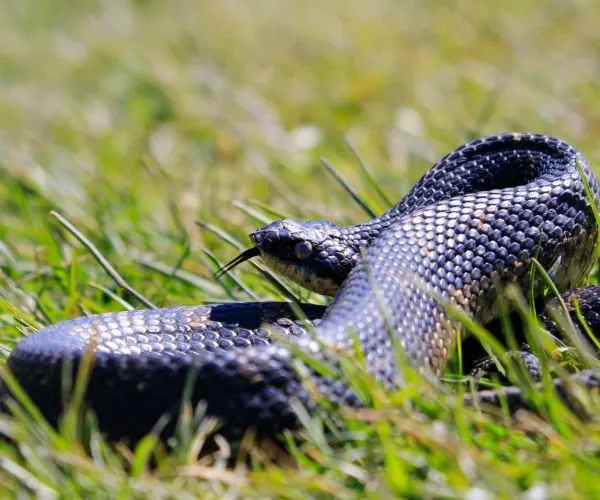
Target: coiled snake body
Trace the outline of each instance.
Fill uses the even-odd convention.
[[[439,160],[402,201],[381,216],[357,226],[341,227],[325,221],[303,223],[291,220],[276,221],[250,235],[255,246],[240,256],[233,264],[259,254],[269,267],[318,292],[337,295],[328,309],[302,304],[303,313],[315,328],[313,341],[289,305],[278,303],[243,303],[120,312],[79,318],[52,325],[23,339],[13,350],[8,363],[14,375],[47,417],[55,422],[63,409],[62,380],[64,361],[71,361],[76,368],[90,348],[96,353],[86,395],[87,404],[96,412],[101,428],[114,437],[138,437],[149,431],[161,415],[179,407],[187,380],[192,402],[206,401],[208,414],[220,416],[232,427],[254,426],[271,431],[297,424],[290,400],[295,399],[310,407],[312,398],[293,367],[294,350],[284,343],[272,342],[272,329],[286,335],[303,350],[320,357],[326,351],[349,351],[359,342],[369,372],[390,388],[400,383],[392,336],[398,340],[408,361],[416,367],[440,375],[462,327],[447,311],[448,304],[461,309],[482,323],[493,318],[495,294],[510,282],[527,287],[534,256],[548,271],[560,291],[581,285],[593,265],[599,235],[591,205],[600,199],[598,182],[585,158],[568,144],[542,135],[505,134],[472,141]],[[360,401],[344,382],[314,373],[311,377],[318,392],[338,404],[359,405]],[[577,375],[587,386],[599,386],[595,371]],[[498,398],[497,393],[487,391],[487,400]],[[587,193],[580,173],[588,183]]]

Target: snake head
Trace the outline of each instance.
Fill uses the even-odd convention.
[[[342,228],[330,222],[321,220],[308,222],[302,222],[291,219],[285,219],[273,222],[249,234],[254,246],[241,254],[221,269],[218,273],[223,274],[244,261],[256,256],[260,256],[265,265],[271,270],[312,291],[327,295],[334,295],[360,256],[360,252],[350,241],[345,239]]]

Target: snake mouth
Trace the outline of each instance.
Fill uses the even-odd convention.
[[[217,270],[213,275],[214,279],[218,279],[226,274],[234,268],[240,264],[252,258],[260,255],[260,250],[256,247],[252,247],[245,250],[240,254],[232,260]]]

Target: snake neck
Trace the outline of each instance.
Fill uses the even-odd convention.
[[[542,135],[526,133],[512,133],[490,136],[472,141],[456,149],[436,162],[403,198],[383,214],[361,224],[339,228],[346,242],[359,240],[360,245],[367,246],[385,229],[397,222],[399,218],[414,211],[449,199],[491,190],[522,186],[543,176],[553,177],[560,176],[566,164],[580,154],[569,144],[557,139]]]

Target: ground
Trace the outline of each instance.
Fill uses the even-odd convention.
[[[0,339],[5,356],[20,337],[46,324],[83,314],[141,306],[137,300],[119,288],[92,256],[50,212],[54,210],[73,223],[137,291],[160,306],[218,301],[283,298],[290,293],[320,304],[326,299],[288,285],[276,287],[255,268],[245,264],[219,284],[210,274],[249,242],[246,234],[266,222],[282,216],[353,223],[368,217],[321,166],[320,157],[326,158],[376,213],[400,198],[437,158],[471,138],[506,131],[540,132],[566,139],[582,151],[595,166],[600,159],[599,4],[589,1],[506,0],[502,2],[358,0],[152,1],[107,0],[64,2],[5,2],[0,20]],[[540,397],[541,415],[523,414],[514,419],[478,413],[418,381],[391,395],[363,375],[352,373],[371,401],[371,408],[359,414],[332,410],[327,420],[305,418],[306,429],[286,441],[287,455],[253,451],[251,462],[241,459],[232,468],[227,445],[197,461],[207,427],[164,448],[151,437],[132,449],[104,444],[88,420],[68,419],[58,433],[50,430],[32,409],[0,418],[0,433],[11,439],[0,443],[0,488],[10,495],[129,497],[266,497],[303,498],[307,496],[443,498],[578,498],[599,496],[600,430],[597,421],[579,422],[547,394]],[[349,145],[357,151],[368,167],[363,170]],[[323,432],[333,421],[340,427],[337,432]]]

